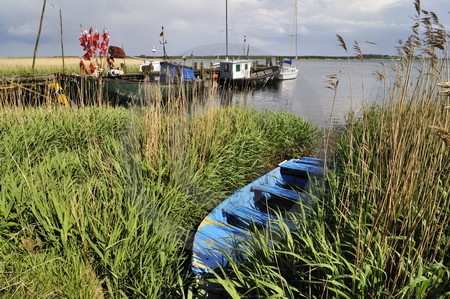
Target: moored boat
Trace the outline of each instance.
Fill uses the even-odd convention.
[[[276,79],[279,80],[291,80],[296,79],[299,71],[297,67],[293,67],[292,64],[292,59],[285,59],[287,60],[283,60],[279,63],[281,64],[281,68],[280,72],[276,75]]]
[[[203,88],[203,80],[197,79],[192,68],[168,62],[161,62],[161,71],[157,73],[155,72],[145,73],[125,73],[121,75],[101,77],[71,75],[65,76],[66,88],[72,92],[84,93],[77,98],[87,99],[84,103],[95,103],[99,98],[110,104],[117,105],[144,105],[159,98],[180,97],[188,97],[193,94],[199,94]]]
[[[254,66],[252,60],[244,59],[246,60],[229,60],[228,51],[228,0],[225,1],[226,39],[226,59],[219,64],[219,84],[223,86],[234,86],[246,88],[258,87],[263,86],[271,82],[280,71],[280,66],[277,65],[273,66]]]
[[[298,203],[311,204],[311,190],[313,185],[323,180],[324,174],[324,160],[306,157],[301,159],[292,159],[284,162],[269,172],[234,193],[213,209],[200,224],[196,232],[192,249],[192,261],[191,268],[193,273],[199,279],[213,273],[221,268],[228,266],[231,258],[235,261],[245,260],[242,251],[244,247],[245,240],[252,237],[250,228],[256,225],[276,229],[277,214],[269,211],[284,211],[286,216]]]
[[[299,71],[298,67],[292,66],[292,62],[293,62],[292,58],[293,56],[297,57],[297,1],[299,0],[294,0],[293,24],[293,32],[291,36],[292,37],[291,44],[291,58],[280,61],[281,69],[280,73],[276,77],[276,79],[281,80],[289,80],[296,79]]]
[[[220,62],[219,81],[220,85],[230,85],[242,87],[252,87],[263,86],[271,82],[280,71],[280,66],[254,67],[252,60],[231,60],[229,61],[224,61]]]
[[[51,104],[69,106],[69,98],[65,93],[58,81],[58,77],[55,73],[50,75],[28,76],[0,77],[0,94],[2,95],[3,105],[31,105],[33,106],[45,104]]]

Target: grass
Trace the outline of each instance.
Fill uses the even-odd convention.
[[[248,261],[238,265],[234,263],[210,280],[220,283],[231,298],[448,298],[450,294],[450,232],[449,228],[450,218],[450,149],[448,139],[450,128],[450,100],[448,95],[438,93],[438,84],[449,79],[445,77],[447,68],[446,41],[447,35],[434,14],[420,9],[420,1],[415,1],[417,14],[411,37],[398,48],[401,61],[397,64],[394,84],[387,87],[383,104],[363,108],[360,113],[350,112],[346,123],[331,139],[329,131],[325,135],[327,161],[332,162],[328,174],[327,187],[319,198],[318,204],[297,215],[296,231],[257,231],[244,247]],[[419,60],[418,77],[412,74],[418,56]]]
[[[31,69],[33,57],[0,57],[0,75],[5,77],[29,75],[41,75],[53,73],[59,73],[63,72],[67,74],[80,74],[80,69],[79,65],[80,59],[79,57],[64,57],[64,72],[63,69],[63,62],[61,57],[37,57],[35,63],[35,70],[32,74]],[[124,65],[129,72],[135,72],[139,71],[139,66],[144,60],[133,58],[128,58],[124,59],[116,59],[116,66]]]
[[[145,108],[111,108],[106,106],[71,109],[46,106],[36,108],[4,107],[0,109],[0,214],[0,294],[4,297],[94,297],[183,297],[190,280],[188,245],[185,241],[205,214],[230,191],[246,183],[270,156],[299,155],[307,151],[320,132],[310,124],[288,114],[268,112],[258,112],[241,108],[208,109],[201,113],[187,113],[186,105],[175,101],[171,107],[155,104]],[[292,123],[305,130],[296,139],[278,140],[278,146],[270,145],[273,134],[289,134]],[[290,148],[289,154],[282,148]]]
[[[411,37],[398,47],[400,60],[396,67],[394,85],[385,84],[383,104],[367,107],[358,113],[350,111],[347,123],[336,132],[322,132],[309,123],[289,114],[236,107],[218,108],[208,102],[200,112],[181,98],[172,99],[163,105],[157,95],[152,104],[144,108],[85,107],[73,109],[44,105],[37,107],[2,105],[0,109],[0,280],[0,296],[5,297],[61,297],[76,298],[133,297],[156,298],[190,297],[187,291],[190,281],[188,241],[201,219],[229,193],[244,185],[272,162],[291,157],[316,154],[317,139],[323,134],[324,152],[329,165],[326,189],[317,190],[318,205],[303,208],[294,217],[296,230],[290,230],[281,222],[279,231],[262,230],[254,232],[254,238],[248,240],[247,262],[231,265],[211,279],[223,287],[228,296],[235,298],[448,298],[450,294],[450,212],[450,146],[450,101],[448,95],[439,93],[438,84],[446,80],[446,33],[433,13],[421,10],[419,1],[415,1],[416,15]],[[329,82],[335,91],[341,78],[332,77]],[[415,61],[419,61],[418,76],[413,75]],[[339,42],[348,49],[342,36]],[[356,46],[359,58],[365,57]],[[379,71],[380,80],[388,79]]]

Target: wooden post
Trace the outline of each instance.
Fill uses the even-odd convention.
[[[35,62],[38,46],[41,32],[43,20],[44,15],[45,11],[46,4],[46,0],[44,0],[43,3],[42,13],[41,14],[39,27],[36,41],[35,46],[33,57],[32,67],[32,71],[33,71],[35,66]]]
[[[63,31],[62,14],[61,9],[59,9],[60,19],[60,36],[61,44],[62,62],[62,71],[64,74],[65,67],[64,54],[63,37]]]
[[[203,80],[205,78],[205,74],[204,65],[202,61],[200,64],[200,75]]]

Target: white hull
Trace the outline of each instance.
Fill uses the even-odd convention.
[[[281,68],[281,72],[276,76],[276,79],[281,80],[287,80],[296,79],[299,70],[296,68],[294,67],[284,66]]]

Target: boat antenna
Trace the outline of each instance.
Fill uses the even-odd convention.
[[[162,25],[162,30],[160,34],[160,37],[162,37],[162,41],[160,41],[160,44],[164,45],[163,46],[163,55],[165,61],[167,57],[167,55],[166,51],[165,46],[167,42],[165,39],[164,32],[164,28]]]

